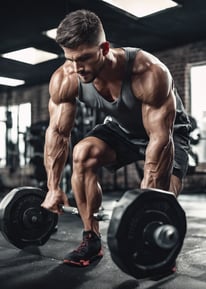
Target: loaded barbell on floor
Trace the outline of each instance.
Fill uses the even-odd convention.
[[[107,240],[112,259],[120,269],[126,273],[140,279],[155,276],[162,275],[169,272],[173,269],[177,257],[181,250],[184,240],[187,226],[185,213],[173,193],[154,189],[147,189],[137,190],[139,189],[126,192],[114,208],[108,230]]]
[[[41,246],[45,244],[55,230],[58,220],[58,215],[51,212],[45,209],[41,206],[46,194],[42,189],[34,187],[19,187],[12,190],[4,197],[0,203],[0,228],[2,233],[7,240],[15,246],[20,249],[33,245],[37,246]],[[73,214],[78,216],[79,215],[78,211],[76,207],[66,207],[62,206],[62,212]],[[94,214],[95,219],[99,221],[108,219],[108,217],[104,212],[104,210],[100,210],[100,211]]]
[[[109,224],[107,240],[112,259],[120,269],[136,278],[144,278],[158,275],[168,271],[173,267],[176,259],[182,247],[186,231],[186,219],[184,211],[172,193],[153,189],[137,189],[126,192],[117,203],[113,210],[111,219]],[[39,246],[44,245],[53,233],[58,221],[58,215],[50,212],[40,206],[45,197],[45,193],[40,188],[30,187],[20,187],[13,190],[4,197],[0,204],[0,224],[2,233],[9,242],[21,249],[31,245]],[[64,211],[78,215],[78,208],[68,207],[63,208]],[[93,216],[99,220],[104,220],[105,216],[101,210]]]
[[[12,244],[18,248],[22,249],[31,245],[40,246],[46,243],[50,237],[56,226],[58,221],[58,215],[44,209],[39,205],[44,201],[45,193],[41,189],[32,187],[20,187],[12,190],[4,197],[0,203],[0,225],[1,231],[4,237]]]

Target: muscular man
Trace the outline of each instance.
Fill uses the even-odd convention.
[[[49,90],[51,97],[49,103],[50,123],[46,133],[45,152],[45,163],[48,179],[48,192],[42,206],[56,213],[61,213],[60,204],[68,205],[67,195],[60,188],[61,176],[68,154],[70,135],[74,122],[76,110],[76,102],[77,98],[91,107],[96,108],[112,117],[103,124],[98,125],[73,148],[73,172],[71,182],[76,201],[83,223],[83,240],[79,247],[65,256],[64,263],[73,264],[79,266],[86,266],[99,256],[102,256],[101,241],[98,223],[93,217],[93,213],[100,207],[102,199],[102,193],[97,174],[98,169],[103,166],[113,170],[138,160],[143,151],[145,153],[144,174],[141,184],[141,188],[157,188],[172,191],[176,196],[180,193],[182,186],[182,181],[187,169],[188,134],[190,125],[181,101],[175,90],[173,80],[168,69],[159,59],[147,52],[137,48],[110,48],[110,44],[106,39],[104,30],[101,22],[97,15],[89,11],[83,10],[77,10],[67,15],[58,26],[56,41],[64,51],[65,63],[55,71],[51,78]]]

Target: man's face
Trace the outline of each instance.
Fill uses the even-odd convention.
[[[81,45],[76,49],[72,49],[63,47],[64,52],[66,60],[70,62],[73,66],[74,70],[78,75],[81,81],[85,83],[88,83],[93,81],[98,75],[103,66],[103,57],[101,45],[97,46],[93,46]]]

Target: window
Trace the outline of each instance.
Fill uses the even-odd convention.
[[[0,105],[0,141],[1,139],[0,146],[0,166],[5,166],[6,162],[6,112],[5,107],[1,107]]]
[[[0,148],[1,146],[0,153],[0,166],[2,167],[6,165],[18,167],[19,165],[22,166],[28,162],[26,154],[25,156],[26,146],[25,139],[25,135],[27,128],[31,126],[31,103],[23,103],[25,104],[13,105],[9,105],[8,107],[0,106],[0,133],[1,143]]]
[[[205,162],[206,162],[206,65],[196,65],[191,67],[190,71],[191,87],[191,115],[196,119],[201,131],[201,135],[202,139],[198,145],[194,147],[194,150],[196,150],[198,154],[200,163]]]

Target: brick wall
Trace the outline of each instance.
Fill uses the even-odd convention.
[[[206,39],[205,41],[199,42],[194,43],[168,50],[155,53],[155,55],[161,59],[161,61],[165,63],[169,69],[175,81],[176,86],[188,112],[192,111],[191,110],[190,103],[190,69],[191,65],[206,64]]]

